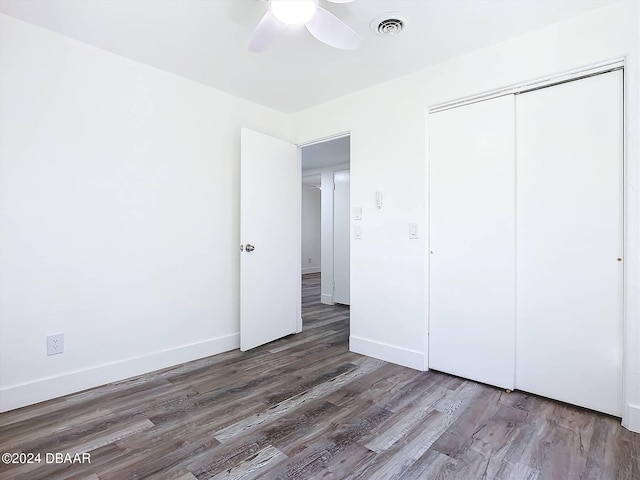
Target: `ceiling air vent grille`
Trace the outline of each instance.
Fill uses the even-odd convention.
[[[374,19],[370,25],[371,30],[381,36],[395,36],[399,34],[403,31],[407,24],[406,18],[396,13],[386,13]]]

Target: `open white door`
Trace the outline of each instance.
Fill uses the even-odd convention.
[[[296,332],[300,310],[299,200],[300,176],[297,147],[288,143],[242,127],[241,132],[241,241],[240,348],[244,351]]]

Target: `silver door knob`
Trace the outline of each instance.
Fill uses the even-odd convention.
[[[251,252],[255,250],[255,247],[253,245],[249,244],[248,243],[245,247],[245,251],[247,252]]]

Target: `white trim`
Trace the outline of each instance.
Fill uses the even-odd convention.
[[[425,152],[427,157],[425,164],[425,182],[424,186],[425,190],[425,215],[424,224],[426,244],[426,265],[425,280],[426,290],[424,294],[426,309],[426,319],[424,327],[423,336],[424,354],[423,371],[429,371],[429,331],[431,316],[431,299],[430,295],[431,289],[431,231],[430,227],[431,223],[431,177],[430,173],[431,169],[430,132],[430,120],[428,108],[425,117]]]
[[[420,351],[412,350],[385,343],[359,337],[351,335],[349,339],[349,347],[352,352],[375,358],[406,367],[422,371],[425,363],[425,353]]]
[[[161,351],[156,353],[100,365],[37,380],[0,389],[0,412],[7,411],[122,380],[228,351],[238,349],[240,344],[240,334],[236,333]]]
[[[334,305],[333,296],[334,295],[326,294],[321,294],[321,298],[320,300],[321,304],[332,305]]]
[[[626,428],[636,433],[640,433],[640,405],[628,404],[627,414],[625,419],[623,419],[622,425]]]
[[[479,94],[438,104],[428,107],[428,113],[434,113],[475,103],[502,96],[521,93],[581,78],[587,76],[605,72],[610,70],[624,67],[625,58],[616,58],[607,61],[582,67],[558,74],[553,75],[518,84],[500,88]]]
[[[347,131],[343,132],[316,139],[309,141],[296,144],[297,146],[301,148],[334,140],[350,136],[351,132]]]
[[[298,272],[305,273],[302,267],[302,194],[303,185],[302,180],[303,175],[302,168],[302,150],[299,146],[297,149],[297,175],[298,179],[297,198],[297,254]],[[303,330],[302,307],[302,285],[301,280],[297,282],[298,290],[298,295],[295,333],[299,333]]]

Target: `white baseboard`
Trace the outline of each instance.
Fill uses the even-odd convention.
[[[636,433],[640,433],[640,405],[628,404],[628,415],[626,421],[622,423],[624,427]]]
[[[231,350],[239,348],[239,334],[231,334],[146,355],[101,365],[21,384],[0,389],[0,412],[11,410],[117,381]]]
[[[388,344],[354,336],[350,336],[350,351],[361,354],[418,370],[424,370],[425,360],[425,353],[419,351],[411,350]]]
[[[321,273],[321,268],[318,266],[314,267],[310,267],[302,268],[302,274],[308,274],[317,273]]]
[[[328,294],[321,294],[321,298],[320,301],[322,304],[333,305],[334,305],[333,296],[334,295]]]

